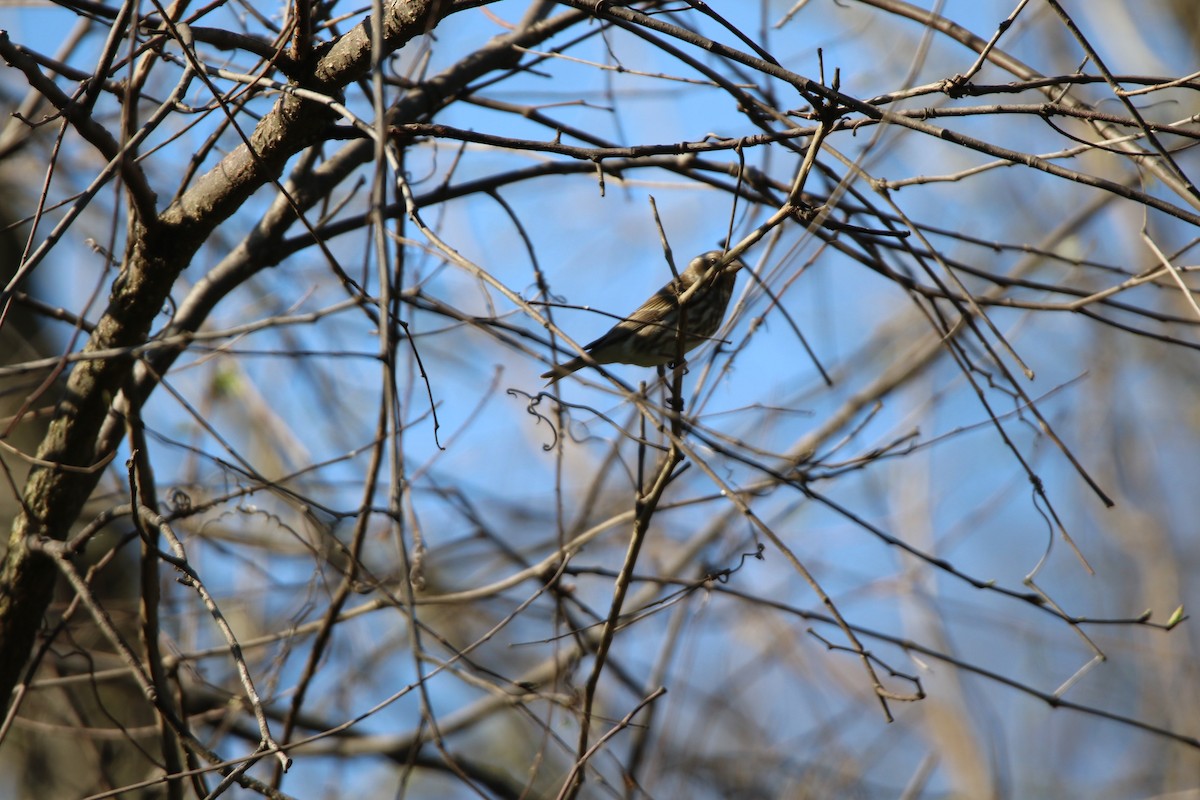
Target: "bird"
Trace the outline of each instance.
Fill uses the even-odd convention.
[[[673,362],[711,337],[721,325],[736,282],[737,272],[746,265],[735,258],[719,271],[710,269],[726,256],[721,250],[712,250],[692,259],[684,272],[667,283],[638,308],[584,348],[591,358],[576,357],[541,374],[549,385],[587,365],[619,363],[640,366],[662,366]],[[682,315],[686,333],[680,342],[680,296],[702,279],[704,283],[687,298]]]

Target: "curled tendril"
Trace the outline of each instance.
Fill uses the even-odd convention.
[[[549,425],[553,435],[552,440],[542,446],[543,452],[550,452],[556,447],[559,437],[558,429],[551,418],[537,409],[543,397],[552,397],[544,392],[539,392],[536,396],[520,390],[511,388],[505,391],[509,396],[524,397],[529,401],[526,406],[527,413],[534,417],[540,422],[544,421]]]

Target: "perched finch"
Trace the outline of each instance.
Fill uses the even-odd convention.
[[[637,309],[603,335],[583,348],[597,364],[621,363],[642,366],[658,366],[670,363],[711,337],[720,327],[734,288],[737,272],[745,264],[735,259],[718,272],[711,272],[703,284],[688,298],[682,314],[686,334],[680,343],[680,295],[703,278],[725,256],[722,251],[714,250],[692,259],[686,270],[663,287]],[[551,384],[589,364],[581,357],[577,357],[548,371],[541,376]]]

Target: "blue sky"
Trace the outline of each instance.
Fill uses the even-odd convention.
[[[995,308],[988,314],[1037,377],[1018,379],[1063,441],[1119,505],[1110,513],[1008,391],[996,365],[973,347],[983,392],[1098,574],[1089,577],[1049,524],[1021,466],[1000,439],[961,370],[942,355],[929,369],[822,443],[814,489],[885,531],[972,576],[1017,591],[1054,541],[1039,583],[1071,614],[1127,618],[1151,607],[1162,622],[1176,605],[1196,606],[1196,587],[1165,577],[1196,573],[1192,353],[1116,333],[1078,314]],[[720,708],[712,737],[670,742],[691,757],[736,751],[738,725],[770,732],[744,741],[798,742],[860,759],[872,785],[900,788],[921,758],[939,756],[938,715],[947,703],[1011,796],[1038,797],[1069,783],[1092,795],[1131,772],[1125,756],[1179,747],[1125,726],[1055,710],[988,680],[871,640],[899,669],[921,675],[930,699],[897,707],[899,726],[885,726],[853,655],[827,651],[793,614],[716,594],[656,613],[623,636],[621,658],[639,677],[673,653],[664,716],[685,732]],[[605,460],[618,438],[603,416],[636,431],[630,402],[589,370],[561,383],[571,433],[558,460],[549,423],[528,413],[526,395],[540,391],[549,351],[527,340],[531,354],[500,343],[483,331],[417,311],[409,318],[437,406],[439,451],[423,388],[405,348],[400,377],[408,536],[416,522],[428,547],[431,578],[442,591],[470,588],[517,569],[484,530],[530,561],[544,556],[559,534],[553,511],[560,491],[568,522],[600,476],[606,484],[590,521],[631,505],[636,448],[625,442],[619,468]],[[747,277],[740,278],[726,339],[740,350],[728,371],[706,375],[705,425],[752,450],[785,453],[926,340],[930,329],[902,289],[796,227],[750,251],[746,261],[775,290],[836,383],[827,388],[785,321]],[[156,433],[158,481],[204,497],[244,480],[212,458],[232,459],[227,443],[268,477],[340,457],[370,441],[380,399],[376,333],[365,316],[351,309],[309,324],[252,333],[218,356],[198,349],[175,369],[169,383],[228,439],[218,443],[168,392],[156,392],[146,411]],[[921,641],[1043,691],[1052,691],[1092,655],[1072,629],[1032,606],[976,588],[899,552],[866,529],[793,491],[772,489],[749,502],[816,576],[852,623]],[[522,224],[556,300],[622,315],[668,279],[650,202],[653,196],[677,264],[715,245],[729,227],[730,199],[663,170],[609,176],[602,196],[594,173],[551,176],[500,190]],[[1068,263],[1076,257],[1135,274],[1154,262],[1141,240],[1141,208],[1116,202],[1055,242],[1045,237],[1096,194],[1035,170],[1009,166],[966,179],[903,186],[890,195],[909,219],[981,240],[930,235],[947,257],[995,271],[1100,290],[1122,276]],[[264,494],[226,504],[189,532],[194,555],[250,633],[319,617],[333,577],[311,553],[327,534],[345,537],[353,524]],[[728,96],[715,89],[555,60],[544,67],[551,77],[519,76],[481,93],[497,101],[538,104],[547,114],[619,144],[667,143],[756,133]],[[818,46],[848,92],[864,98],[901,86],[922,31],[857,4],[813,3],[764,43],[788,68],[816,79]],[[389,610],[347,625],[314,687],[335,721],[370,707],[413,678],[401,613]],[[695,467],[671,488],[644,552],[638,572],[655,573],[718,519],[724,527],[672,578],[735,565],[755,536]],[[1158,14],[1161,3],[1096,2],[1072,10],[1114,73],[1185,75],[1195,58],[1185,38]],[[1157,707],[1136,704],[1163,660],[1189,664],[1195,648],[1183,634],[1115,627],[1090,630],[1111,657],[1066,694],[1071,700],[1144,718]],[[527,300],[541,299],[522,236],[494,198],[471,197],[422,210],[425,219],[456,250]],[[217,307],[211,323],[217,329],[289,311],[315,311],[345,298],[320,256],[310,248],[260,275]],[[828,144],[879,179],[947,176],[992,159],[895,126],[837,133]],[[543,335],[514,305],[458,267],[445,265],[409,225],[408,276],[442,302]],[[441,142],[413,147],[406,164],[415,192],[540,162],[550,156]],[[104,198],[38,276],[50,301],[77,309],[104,277],[83,236],[105,240],[111,223]],[[1079,66],[1074,46],[1041,9],[1027,11],[1001,45],[1048,75]],[[771,547],[731,577],[730,588],[800,609],[821,610],[810,589]],[[1039,154],[1071,145],[1033,115],[939,119],[947,128]],[[506,627],[490,654],[508,678],[553,651],[548,603]],[[611,31],[570,50],[576,59],[692,78],[690,71],[629,36]],[[295,490],[348,515],[359,504],[367,456],[361,453],[294,482]],[[457,15],[438,29],[428,73],[435,73],[502,30],[476,9]],[[429,612],[429,625],[465,641],[530,597],[529,583],[477,608]],[[260,219],[269,197],[262,192],[203,249],[174,294],[177,301]],[[521,118],[459,103],[434,121],[505,136],[548,139],[547,130]],[[61,9],[21,9],[0,14],[13,39],[37,47],[69,22]],[[911,84],[934,82],[969,68],[975,54],[938,36]],[[375,291],[372,245],[360,231],[329,242],[344,269]],[[1013,3],[946,2],[941,12],[987,39]],[[397,544],[381,517],[371,528],[365,559],[376,576],[398,576]],[[284,788],[387,779],[330,772],[330,762],[300,758]],[[576,557],[579,567],[619,567],[628,530],[620,526]],[[178,589],[181,649],[213,643],[193,597]],[[613,318],[563,307],[554,321],[580,344],[604,332]],[[432,703],[447,715],[481,694],[474,684],[440,677],[430,682]],[[777,148],[752,148],[746,162],[786,182],[799,159]],[[393,733],[413,726],[413,698],[361,722],[359,730]],[[716,474],[740,490],[753,488],[759,472],[700,447]],[[610,576],[574,577],[578,597],[603,614],[613,589]],[[966,786],[955,754],[943,754],[927,796]],[[1128,164],[1094,154],[1062,162],[1083,172],[1129,178]],[[1195,231],[1156,213],[1147,226],[1156,239],[1179,247]],[[295,655],[261,665],[285,695],[304,662]],[[1195,112],[1190,94],[1145,105],[1155,119],[1176,120]],[[839,467],[900,440],[918,449],[856,470]],[[1123,297],[1186,316],[1166,289],[1146,287]],[[757,4],[714,4],[747,32],[758,33]],[[202,122],[165,151],[182,162],[211,128]],[[771,210],[741,208],[733,238],[745,236]],[[693,391],[714,348],[696,351],[686,385]],[[1065,256],[1026,266],[1026,244]],[[612,372],[634,385],[654,374],[634,366]],[[1105,110],[1120,110],[1102,87],[1083,90]],[[180,174],[163,166],[160,201],[169,197]],[[498,3],[490,11],[516,21],[525,4]],[[665,647],[675,613],[686,619],[673,651]],[[747,723],[718,701],[736,693]],[[1136,6],[1137,36],[1118,35]],[[470,500],[477,519],[451,498],[453,488]],[[977,83],[1012,79],[989,67]],[[906,105],[952,105],[934,94]],[[841,177],[847,169],[829,153],[822,161]],[[801,105],[775,83],[783,109]],[[361,213],[367,198],[360,189],[347,208]],[[822,636],[844,643],[832,626],[817,626]],[[1172,756],[1193,765],[1197,756],[1178,748]],[[1150,722],[1173,727],[1169,708]],[[1039,788],[1050,770],[1063,782]],[[1010,102],[1002,95],[960,103]],[[770,4],[773,23],[788,5]],[[536,410],[553,418],[549,397]]]

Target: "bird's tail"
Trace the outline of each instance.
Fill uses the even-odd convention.
[[[557,366],[539,376],[548,380],[547,385],[553,384],[560,379],[573,373],[583,367],[585,363],[582,358],[578,357]]]

